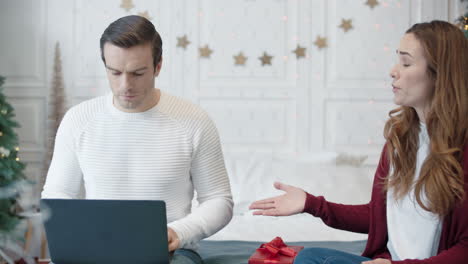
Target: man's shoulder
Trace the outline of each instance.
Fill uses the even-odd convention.
[[[208,114],[201,106],[197,105],[190,101],[186,99],[173,95],[164,92],[162,95],[164,99],[164,102],[160,110],[165,114],[169,116],[174,119],[184,122],[196,122],[210,120],[210,118]]]
[[[109,95],[103,95],[101,96],[100,96],[83,101],[72,107],[70,110],[77,111],[77,112],[84,111],[102,109],[106,104],[107,100],[109,97]]]
[[[75,105],[69,109],[69,112],[75,114],[90,114],[95,113],[100,111],[105,107],[106,103],[106,99],[108,99],[108,95],[104,95],[98,97],[92,98],[81,102]]]
[[[86,123],[93,119],[98,115],[104,111],[108,97],[108,95],[103,95],[105,96],[101,96],[86,100],[72,107],[68,110],[64,119],[68,119],[69,121],[74,123],[79,126],[83,126],[85,122]]]

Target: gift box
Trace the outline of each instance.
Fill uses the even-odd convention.
[[[303,246],[290,246],[286,245],[280,237],[277,237],[270,242],[263,244],[259,247],[249,259],[248,264],[292,264],[298,252],[304,248]]]
[[[42,259],[34,258],[35,263],[40,264],[51,264],[50,259]],[[14,262],[16,264],[26,264],[26,261],[23,259],[21,259]]]

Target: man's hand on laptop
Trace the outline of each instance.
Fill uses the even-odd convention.
[[[179,248],[180,242],[178,236],[174,230],[170,228],[168,228],[168,242],[169,252],[171,252]]]

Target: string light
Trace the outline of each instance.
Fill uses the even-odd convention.
[[[16,160],[18,163],[20,161],[19,157],[17,157]]]
[[[3,136],[3,132],[0,131],[0,136]]]
[[[17,152],[21,149],[19,147],[15,147],[15,149]]]

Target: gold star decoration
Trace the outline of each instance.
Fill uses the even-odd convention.
[[[213,51],[214,50],[211,50],[208,46],[208,45],[203,46],[205,47],[199,48],[200,56],[204,58],[210,58],[210,56]]]
[[[365,4],[367,5],[372,9],[380,3],[376,0],[367,0],[367,2]]]
[[[183,49],[187,49],[186,48],[191,42],[188,40],[186,35],[185,35],[181,37],[177,37],[177,47],[182,47]]]
[[[120,6],[122,8],[126,10],[127,12],[133,8],[134,6],[132,2],[132,0],[122,0],[122,2]]]
[[[271,65],[271,61],[273,57],[274,56],[270,56],[265,52],[262,54],[264,55],[258,58],[261,60],[262,66],[267,65]]]
[[[352,21],[351,19],[342,19],[341,25],[339,27],[343,29],[345,33],[346,32],[347,32],[353,28]]]
[[[323,38],[319,36],[317,36],[317,38],[315,42],[313,43],[320,49],[327,47],[327,40],[324,36]]]
[[[139,12],[138,15],[145,18],[149,20],[153,20],[152,19],[149,15],[148,11],[143,11],[145,12]]]
[[[241,52],[238,55],[234,56],[233,56],[235,60],[235,65],[240,65],[245,66],[245,64],[248,58],[244,56],[243,52]]]
[[[301,48],[298,44],[296,48],[296,49],[292,51],[292,52],[296,54],[296,58],[298,59],[306,56],[305,55],[306,48],[302,47]]]

